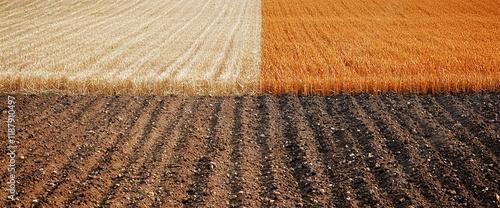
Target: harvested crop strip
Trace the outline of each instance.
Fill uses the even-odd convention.
[[[260,58],[261,5],[259,0],[232,1],[228,0],[201,0],[165,1],[159,0],[137,1],[117,1],[87,0],[81,1],[57,0],[32,1],[16,0],[0,2],[0,72],[0,91],[26,91],[30,92],[51,91],[62,91],[72,93],[120,93],[143,94],[212,94],[216,95],[250,93],[258,91],[258,82]]]
[[[280,93],[327,93],[343,91],[352,92],[364,91],[369,92],[393,91],[398,92],[474,91],[493,90],[500,90],[500,2],[493,0],[465,1],[461,0],[447,0],[443,1],[389,0],[378,1],[366,0],[357,1],[329,0],[262,0],[262,46],[261,89],[266,92]]]

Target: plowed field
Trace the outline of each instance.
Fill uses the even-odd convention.
[[[17,201],[2,200],[2,205],[57,207],[71,206],[86,207],[156,207],[205,206],[214,207],[240,206],[251,207],[266,206],[286,207],[301,206],[312,207],[499,207],[500,181],[500,93],[470,94],[403,95],[391,94],[373,95],[295,96],[194,97],[166,96],[135,97],[131,96],[65,96],[17,95],[16,116],[18,147],[16,161]],[[2,156],[1,182],[8,182],[7,158]],[[1,139],[0,155],[7,155],[7,140]],[[7,128],[1,124],[0,135],[6,135]],[[2,120],[7,117],[6,109],[2,106]],[[7,192],[1,191],[0,198],[6,199]],[[6,103],[7,97],[1,96],[0,103]]]

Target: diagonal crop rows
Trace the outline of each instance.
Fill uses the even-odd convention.
[[[0,48],[0,91],[63,91],[73,93],[90,93],[175,94],[235,94],[256,92],[258,85],[260,58],[260,1],[231,1],[227,0],[209,1],[182,0],[178,1],[106,1],[90,0],[78,2],[60,1],[28,1],[18,0],[13,2],[0,4],[2,15],[0,34],[2,44]]]

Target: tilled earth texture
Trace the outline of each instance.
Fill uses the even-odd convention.
[[[200,207],[477,207],[499,207],[500,189],[500,93],[478,94],[442,94],[428,95],[366,94],[322,96],[284,96],[202,97],[156,96],[147,97],[113,96],[16,95],[16,135],[17,145],[15,161],[16,201],[8,201],[7,183],[10,178],[6,121],[2,123],[0,130],[1,140],[1,207]],[[7,96],[3,95],[0,99],[3,120],[7,120]]]

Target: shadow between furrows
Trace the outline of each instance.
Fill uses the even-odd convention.
[[[305,206],[318,206],[318,203],[323,203],[316,200],[316,198],[321,194],[317,187],[317,173],[310,168],[313,168],[308,160],[303,146],[299,142],[299,131],[293,124],[294,121],[291,116],[295,114],[293,107],[295,105],[300,105],[297,103],[293,104],[291,97],[293,95],[285,95],[279,99],[279,105],[282,112],[281,118],[284,123],[284,135],[286,140],[285,144],[285,148],[289,158],[290,158],[289,165],[292,171],[293,178],[297,181],[301,196]]]
[[[146,137],[147,134],[151,132],[155,122],[158,120],[159,115],[152,113],[157,111],[162,108],[164,104],[164,100],[162,100],[154,106],[152,112],[148,112],[149,118],[145,125],[143,131],[136,144],[132,146],[131,156],[128,160],[128,163],[124,164],[121,169],[118,177],[112,178],[112,185],[108,188],[108,192],[102,196],[104,196],[99,203],[99,206],[104,206],[108,205],[108,201],[114,198],[116,194],[119,189],[121,182],[131,177],[128,169],[132,164],[136,162],[140,155],[138,150],[144,146],[143,144],[151,138]],[[107,153],[103,158],[105,162],[109,162],[112,156],[116,151],[111,151],[111,155]],[[139,113],[144,109],[148,108],[150,104],[148,101],[152,99],[145,99],[143,107]],[[124,134],[120,134],[120,139],[115,140],[115,143],[111,146],[115,148],[118,142],[123,141],[121,137]],[[136,119],[133,125],[133,127],[129,129],[131,130],[135,129],[135,124],[138,124]],[[137,118],[138,116],[133,117]]]
[[[241,184],[242,182],[241,178],[242,172],[240,165],[242,161],[242,149],[241,151],[242,143],[242,121],[243,107],[244,97],[235,97],[234,120],[234,125],[232,131],[231,142],[231,147],[232,151],[230,154],[230,159],[232,166],[230,174],[230,184],[232,195],[230,201],[230,207],[240,207],[243,201],[241,192],[243,188]]]
[[[339,122],[339,129],[336,129],[335,135],[341,137],[346,142],[344,156],[353,171],[350,175],[350,180],[351,186],[355,193],[354,197],[356,197],[358,206],[372,206],[381,207],[390,206],[391,202],[386,193],[380,187],[380,178],[384,171],[377,163],[376,157],[363,157],[371,153],[375,153],[369,143],[372,138],[366,138],[366,135],[371,133],[357,116],[355,107],[351,100],[354,98],[350,95],[342,94],[331,97],[328,101],[330,115],[334,116]],[[351,167],[357,165],[361,167]],[[371,171],[366,171],[368,167]]]
[[[96,176],[100,174],[100,172],[103,168],[101,165],[109,163],[111,157],[114,153],[117,148],[119,141],[122,141],[123,136],[128,133],[131,129],[130,129],[124,133],[118,133],[115,140],[109,143],[111,146],[103,146],[104,150],[99,150],[100,152],[104,152],[102,156],[95,159],[97,160],[95,164],[89,164],[91,167],[81,182],[72,192],[68,198],[65,202],[66,207],[71,205],[78,199],[84,196],[83,193],[89,188],[87,184],[91,181],[95,179]],[[117,119],[118,115],[123,112],[129,109],[124,106],[116,107],[110,108],[118,111],[113,116],[109,116],[109,118]],[[146,105],[146,101],[144,101],[143,105],[137,108],[135,113],[133,114],[135,118]],[[92,135],[93,140],[92,141],[93,146],[99,146],[93,143],[99,143],[103,142],[98,140],[99,136],[95,135]],[[130,102],[126,103],[130,106],[135,102]],[[132,120],[133,123],[135,123],[135,119]],[[93,149],[92,152],[96,152]],[[86,157],[82,157],[85,159]]]
[[[51,136],[45,136],[39,139],[32,127],[38,124],[37,129],[45,130],[52,128],[58,128],[58,126],[53,126],[45,119],[41,119],[40,122],[35,122],[35,124],[17,125],[18,130],[17,134],[19,138],[27,138],[29,141],[23,141],[22,145],[25,146],[34,147],[33,149],[25,153],[26,158],[29,158],[20,163],[16,164],[18,182],[37,182],[40,178],[37,177],[40,170],[33,165],[31,171],[27,170],[22,172],[18,170],[26,170],[22,167],[36,164],[39,167],[44,167],[52,161],[47,158],[43,161],[39,156],[35,157],[32,155],[43,155],[43,153],[47,153],[51,150],[60,151],[59,146],[61,145]],[[29,112],[20,112],[20,114],[28,114],[27,118],[34,118],[33,120],[44,115],[50,116],[59,120],[68,120],[68,122],[60,128],[68,129],[70,126],[76,128],[76,123],[80,120],[83,113],[88,114],[88,110],[97,100],[97,98],[88,102],[78,101],[73,102],[75,105],[70,106],[68,97],[64,96],[67,99],[58,99],[53,105],[63,108],[52,113],[58,112],[62,114],[55,114],[47,113],[47,107],[41,115],[35,112],[27,111]],[[62,139],[59,141],[63,143],[67,136],[63,135],[60,137],[58,135],[62,131],[54,132],[58,138]],[[24,191],[20,191],[16,197],[23,197],[28,193]],[[73,114],[69,113],[70,109],[75,109],[81,109]],[[97,112],[93,111],[88,115],[95,116]],[[18,114],[16,122],[21,122]],[[81,149],[82,145],[81,143],[76,149]],[[38,100],[44,100],[47,98],[38,98]],[[21,187],[25,184],[18,184]],[[20,136],[24,134],[27,137]],[[72,152],[70,153],[73,155],[76,153]],[[27,96],[31,98],[35,96]],[[71,116],[71,120],[67,118]],[[44,122],[43,125],[39,123]],[[74,157],[70,155],[69,158]],[[43,146],[40,145],[41,142]]]
[[[481,115],[476,113],[471,109],[467,109],[464,103],[459,100],[456,96],[448,94],[438,94],[438,95],[430,97],[431,101],[437,105],[441,106],[443,110],[447,111],[448,114],[446,118],[450,118],[451,121],[454,125],[464,129],[466,133],[470,133],[468,139],[478,140],[481,143],[498,158],[500,155],[500,129],[497,128],[484,117]]]
[[[260,173],[261,177],[260,184],[263,188],[259,196],[265,201],[262,202],[262,206],[269,207],[274,204],[271,202],[277,200],[277,196],[273,193],[277,188],[274,183],[275,179],[274,174],[272,168],[271,155],[271,151],[269,145],[269,135],[265,135],[270,125],[269,110],[267,105],[268,97],[266,96],[261,96],[258,98],[259,102],[258,106],[259,110],[259,118],[260,118],[257,136],[258,136],[257,142],[258,142],[260,149],[260,163],[261,167]]]
[[[412,126],[400,120],[394,113],[394,109],[382,102],[380,97],[388,95],[372,96],[367,99],[372,99],[373,105],[362,106],[367,113],[371,115],[374,122],[379,130],[385,138],[384,140],[387,148],[402,167],[404,173],[404,177],[410,184],[411,189],[416,192],[415,201],[414,203],[428,207],[443,197],[442,192],[432,188],[433,185],[439,184],[439,182],[434,178],[428,176],[429,168],[423,161],[427,160],[418,151],[420,146],[417,132],[412,127]]]
[[[431,206],[432,201],[427,202],[414,185],[407,174],[411,174],[410,160],[417,155],[408,155],[409,151],[404,151],[404,148],[410,144],[409,133],[405,135],[402,131],[402,127],[391,119],[377,96],[362,93],[354,96],[355,100],[353,100],[363,122],[366,126],[370,126],[373,135],[379,136],[374,138],[372,145],[375,149],[375,157],[382,156],[382,160],[378,162],[388,162],[389,163],[380,165],[390,170],[392,179],[395,185],[391,188],[382,186],[383,190],[388,190],[395,206],[408,206],[421,205],[425,207]]]
[[[313,97],[301,97],[301,104],[306,111],[307,109],[306,117],[308,124],[315,134],[317,148],[322,158],[323,165],[326,167],[326,172],[331,184],[329,184],[332,194],[330,204],[329,206],[342,207],[355,207],[357,202],[353,196],[354,190],[345,182],[349,181],[348,173],[349,169],[349,165],[345,161],[346,156],[343,150],[346,144],[340,135],[335,136],[334,133],[337,129],[341,129],[335,122],[336,119],[331,116],[328,111],[329,111],[327,101],[330,97],[311,96]]]
[[[481,143],[477,141],[478,138],[470,134],[469,128],[463,128],[464,126],[475,125],[475,120],[466,120],[463,126],[461,123],[465,117],[473,116],[475,117],[480,115],[469,115],[471,112],[462,112],[459,102],[455,102],[453,95],[447,94],[427,95],[421,97],[422,102],[428,103],[422,106],[431,114],[435,116],[436,127],[443,132],[450,131],[450,138],[445,139],[445,148],[441,148],[443,153],[448,157],[447,159],[451,161],[455,169],[460,170],[457,174],[462,183],[482,206],[489,206],[490,203],[496,200],[494,193],[485,190],[491,189],[498,190],[498,184],[489,180],[484,176],[494,174],[499,171],[492,170],[493,167],[482,166],[485,164],[491,164],[498,166],[495,156],[487,157],[489,151]],[[491,138],[490,135],[487,134],[479,136],[481,140]],[[487,128],[476,126],[476,128],[487,129]],[[458,112],[461,116],[456,115]],[[484,123],[484,120],[479,121]]]
[[[168,140],[164,137],[176,124],[181,113],[180,109],[184,109],[184,104],[179,98],[175,97],[166,100],[162,97],[159,107],[154,110],[152,114],[159,115],[157,119],[151,118],[153,126],[151,130],[143,133],[143,138],[155,138],[153,139],[148,139],[148,143],[145,143],[146,147],[143,148],[143,157],[136,160],[129,168],[133,170],[128,174],[133,178],[131,183],[124,184],[123,189],[130,188],[127,192],[132,192],[131,201],[127,206],[133,207],[142,206],[153,206],[155,203],[160,201],[156,194],[152,195],[152,193],[158,193],[159,189],[154,189],[156,192],[150,192],[146,191],[154,184],[148,184],[150,181],[157,180],[157,176],[162,174],[157,172],[161,158],[164,157],[164,150],[168,143],[177,141]],[[167,106],[165,106],[165,102],[169,102]]]
[[[221,115],[221,102],[222,101],[218,100],[215,105],[215,109],[211,116],[210,127],[210,131],[208,137],[208,143],[202,157],[198,159],[195,168],[196,172],[191,176],[193,183],[189,186],[188,191],[188,198],[183,205],[185,207],[195,207],[204,206],[204,199],[210,194],[208,188],[208,178],[212,175],[214,166],[213,166],[212,162],[214,155],[215,150],[219,148],[219,141],[216,140],[217,128],[218,120]]]
[[[369,172],[374,176],[374,181],[379,187],[384,206],[402,206],[412,204],[412,198],[404,186],[404,182],[400,180],[399,173],[394,166],[392,158],[383,150],[382,143],[383,137],[371,122],[371,119],[366,114],[360,106],[363,105],[366,100],[360,99],[354,96],[350,96],[344,101],[348,111],[343,111],[346,115],[346,120],[349,126],[349,130],[360,146],[361,152],[358,153],[363,159],[370,170]],[[370,157],[370,153],[374,155]]]
[[[92,139],[83,141],[68,157],[68,161],[58,170],[51,173],[53,178],[58,178],[52,183],[46,183],[47,188],[41,192],[36,194],[38,202],[36,203],[32,203],[32,206],[37,206],[41,205],[45,203],[50,203],[49,198],[52,197],[59,188],[69,182],[66,178],[68,177],[71,172],[76,171],[78,164],[84,162],[79,158],[85,158],[89,156],[89,155],[85,153],[89,152],[94,153],[96,147],[93,145],[88,145],[91,144],[98,139],[94,137]],[[115,115],[119,113],[123,103],[119,103],[115,105],[117,101],[117,97],[113,97],[109,102],[104,98],[98,99],[102,105],[95,106],[87,105],[87,107],[98,107],[94,110],[90,111],[87,108],[87,111],[81,111],[86,115],[91,118],[102,120],[108,116],[107,114],[101,112],[102,110],[107,109],[116,109],[110,115]],[[64,129],[66,130],[72,125],[73,128],[79,128],[80,126],[75,119],[74,121],[66,123]],[[93,129],[99,128],[99,122],[88,122],[92,124]],[[60,147],[66,145],[61,145]],[[105,102],[107,102],[105,106]]]
[[[462,167],[456,165],[462,163],[457,160],[458,154],[462,154],[460,150],[453,147],[453,135],[451,131],[445,129],[439,125],[434,117],[437,116],[425,109],[433,105],[419,95],[395,95],[393,102],[399,103],[400,109],[408,115],[411,121],[415,122],[415,130],[421,134],[423,138],[422,142],[427,149],[426,154],[428,158],[426,161],[432,168],[433,172],[431,174],[438,179],[441,183],[443,191],[447,194],[448,201],[441,201],[446,204],[454,203],[458,203],[458,206],[479,206],[478,201],[471,194],[469,189],[462,187],[463,181],[457,177],[457,172],[462,171],[469,172]],[[411,103],[405,107],[404,103]]]
[[[188,113],[198,105],[197,101],[193,99],[182,100],[181,108],[178,111],[177,116],[175,120],[168,129],[164,131],[169,133],[166,137],[167,140],[171,140],[172,150],[168,152],[168,157],[166,161],[161,163],[164,164],[162,168],[160,183],[160,186],[157,191],[158,195],[158,199],[154,201],[152,207],[158,207],[167,206],[163,204],[172,199],[172,191],[170,186],[169,188],[168,182],[172,179],[172,175],[178,167],[175,160],[178,159],[173,155],[177,153],[178,146],[182,146],[180,139],[184,136],[185,132],[184,126],[190,121],[188,120],[193,118],[192,113]]]

